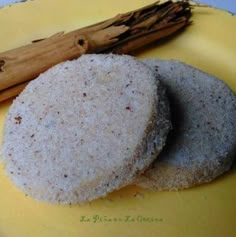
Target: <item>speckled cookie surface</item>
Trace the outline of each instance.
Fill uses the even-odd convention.
[[[164,103],[158,93],[160,87],[151,69],[137,60],[129,56],[101,55],[85,55],[76,60],[63,63],[56,66],[39,76],[36,80],[32,81],[13,103],[7,116],[4,132],[3,151],[3,161],[7,174],[16,186],[35,199],[55,203],[78,203],[92,200],[102,196],[133,181],[136,173],[148,167],[163,146],[169,127],[169,120],[158,110]],[[161,130],[158,122],[166,122],[167,126]]]
[[[166,86],[171,106],[173,129],[168,138],[167,144],[158,158],[150,168],[137,181],[138,185],[159,190],[174,190],[192,187],[198,184],[209,182],[228,170],[230,167],[236,154],[236,96],[224,82],[210,75],[188,65],[177,61],[145,60],[144,62],[160,75],[161,82]]]

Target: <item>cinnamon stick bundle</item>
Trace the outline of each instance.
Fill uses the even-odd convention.
[[[191,14],[191,7],[188,1],[179,1],[177,2],[167,1],[163,3],[157,2],[140,9],[123,14],[120,14],[115,17],[96,24],[73,31],[65,34],[62,32],[46,39],[35,41],[31,44],[5,52],[0,53],[0,102],[14,96],[18,95],[27,84],[27,82],[33,79],[51,67],[63,61],[74,59],[86,53],[106,53],[110,52],[114,53],[123,54],[129,53],[150,43],[171,35],[188,25]]]

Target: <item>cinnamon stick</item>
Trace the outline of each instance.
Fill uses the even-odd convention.
[[[21,91],[25,88],[28,83],[29,82],[23,82],[25,83],[17,84],[17,85],[6,89],[2,91],[1,90],[0,97],[0,102],[3,101],[4,101],[16,95],[20,94]]]
[[[123,14],[118,15],[115,17],[96,24],[73,31],[66,34],[62,32],[48,38],[36,41],[34,43],[15,49],[6,52],[0,53],[0,102],[11,97],[18,95],[27,83],[29,81],[35,78],[41,73],[53,66],[64,61],[74,59],[86,53],[105,53],[110,52],[122,54],[131,52],[150,43],[171,35],[188,25],[191,14],[191,7],[188,1],[181,1],[177,2],[167,1],[163,3],[157,2],[140,9]]]

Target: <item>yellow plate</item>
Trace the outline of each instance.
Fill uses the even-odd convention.
[[[69,206],[58,206],[41,203],[33,200],[14,187],[5,175],[0,163],[0,237],[45,237],[112,236],[136,236],[164,237],[186,236],[190,237],[209,236],[220,237],[224,236],[231,237],[235,236],[236,230],[236,168],[227,174],[210,184],[179,192],[150,192],[131,186],[112,193],[107,197],[82,206],[77,205]],[[48,36],[63,30],[67,31],[81,27],[145,5],[151,3],[153,0],[101,0],[97,2],[90,0],[34,0],[0,9],[0,52],[28,43],[32,40]],[[218,10],[206,8],[196,8],[192,19],[194,23],[187,30],[168,42],[147,48],[136,55],[140,57],[169,58],[179,59],[215,75],[224,80],[236,91],[236,17]],[[11,102],[9,101],[0,105],[0,139],[2,139],[2,130],[4,118]]]

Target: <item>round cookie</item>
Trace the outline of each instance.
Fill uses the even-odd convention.
[[[220,175],[229,170],[236,155],[236,96],[224,82],[210,75],[188,65],[177,61],[145,60],[143,61],[158,74],[157,76],[166,87],[169,98],[172,116],[173,129],[169,135],[166,146],[158,157],[158,158],[146,172],[136,180],[136,184],[145,188],[149,188],[159,190],[176,190],[188,188],[197,185],[210,182]]]
[[[76,60],[62,63],[52,68],[30,83],[14,102],[10,108],[5,124],[3,144],[3,161],[7,174],[16,186],[35,199],[53,203],[79,203],[92,200],[101,197],[114,190],[133,182],[135,175],[148,167],[158,154],[164,145],[170,125],[167,101],[163,90],[151,69],[137,60],[129,56],[99,55],[85,55]]]

